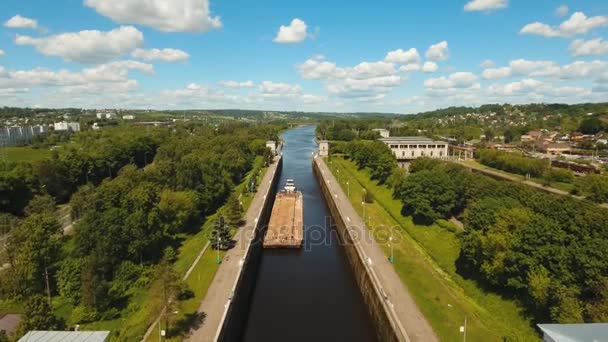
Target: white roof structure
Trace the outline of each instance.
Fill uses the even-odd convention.
[[[608,323],[588,323],[586,324],[539,324],[537,325],[542,331],[544,335],[543,337],[543,341],[548,342],[591,342],[608,341]]]
[[[17,342],[106,342],[111,331],[30,331]]]

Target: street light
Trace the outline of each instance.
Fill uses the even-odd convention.
[[[222,240],[220,239],[222,238],[218,238],[217,249],[217,264],[219,265],[221,263],[220,254],[220,244]]]
[[[391,232],[390,239],[391,251],[391,255],[389,259],[390,263],[393,264],[394,262],[394,242],[393,233],[393,228],[391,225],[390,234]]]
[[[346,182],[347,187],[348,199],[350,199],[350,192],[349,181]]]
[[[174,311],[170,313],[161,314],[161,317],[159,317],[159,341],[163,342],[162,341],[162,337],[166,335],[166,333],[168,330],[168,320],[166,323],[166,329],[165,331],[161,330],[161,326],[162,318],[173,314],[174,315],[178,314],[180,312],[178,311]],[[165,334],[162,333],[165,332]]]
[[[365,201],[363,201],[361,202],[363,209],[363,218],[364,224],[366,219],[365,216],[366,216],[365,213]]]

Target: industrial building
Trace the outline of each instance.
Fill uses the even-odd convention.
[[[0,128],[0,144],[3,146],[11,146],[30,143],[34,137],[42,134],[48,132],[48,127],[44,125],[38,125],[36,126],[22,126],[4,127]]]
[[[382,138],[389,138],[390,134],[389,130],[385,129],[372,129],[373,132],[377,132]]]
[[[424,157],[440,159],[444,159],[448,157],[448,143],[444,141],[438,141],[424,137],[410,136],[412,137],[396,137],[382,138],[378,140],[387,145],[391,150],[398,161],[406,161]]]

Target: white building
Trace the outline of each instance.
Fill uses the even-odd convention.
[[[270,149],[273,154],[276,154],[276,142],[274,141],[267,141],[266,143],[266,147]]]
[[[55,123],[54,124],[54,130],[57,131],[66,131],[79,132],[80,130],[80,124],[77,122],[57,122]]]
[[[135,116],[133,115],[126,115],[122,116],[122,119],[125,120],[134,120],[135,118]]]
[[[442,159],[448,157],[448,143],[444,141],[436,141],[429,138],[413,136],[411,137],[393,137],[378,139],[389,147],[395,156],[397,160],[401,161],[404,160],[411,160],[423,157]]]
[[[99,119],[116,119],[117,117],[116,113],[114,112],[109,111],[106,111],[102,112],[98,112],[96,113],[96,117]]]
[[[372,131],[377,132],[378,132],[381,137],[384,138],[389,138],[390,134],[389,130],[385,129],[372,129]]]
[[[321,140],[320,142],[319,140],[319,155],[323,157],[324,156],[328,156],[329,152],[329,141],[325,140]]]

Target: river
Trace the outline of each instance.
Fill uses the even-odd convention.
[[[314,126],[306,126],[289,130],[282,135],[285,142],[282,172],[280,182],[281,187],[289,177],[294,179],[304,198],[304,230],[305,246],[300,250],[263,250],[256,282],[251,300],[250,309],[243,337],[243,341],[377,341],[375,331],[343,249],[338,242],[336,233],[330,224],[328,209],[322,197],[311,166],[311,154],[317,147],[314,141]]]

